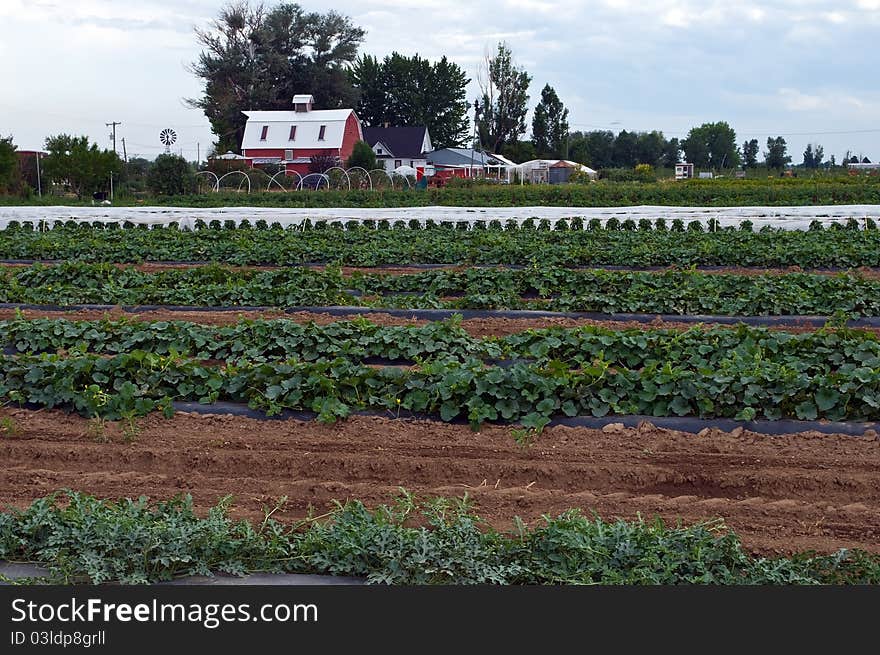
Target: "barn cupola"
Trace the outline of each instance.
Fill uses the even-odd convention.
[[[298,94],[293,97],[294,112],[309,112],[313,109],[314,98],[312,95],[306,94]]]

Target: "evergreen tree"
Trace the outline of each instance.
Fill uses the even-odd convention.
[[[532,124],[532,141],[540,158],[568,158],[568,109],[566,109],[553,88],[547,83],[542,91],[542,97],[535,109]]]
[[[765,165],[769,168],[781,169],[787,164],[791,162],[791,156],[787,155],[787,144],[783,137],[779,136],[775,138],[768,137],[767,142],[767,150],[764,154],[765,158]]]

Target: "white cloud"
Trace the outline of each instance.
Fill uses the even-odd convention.
[[[434,59],[446,55],[474,79],[485,52],[506,39],[518,63],[526,66],[533,77],[532,104],[546,82],[554,86],[571,110],[571,123],[607,126],[620,119],[614,129],[661,129],[671,135],[707,120],[727,120],[733,125],[767,125],[783,133],[794,115],[821,129],[871,126],[880,106],[873,88],[877,57],[870,49],[846,52],[845,44],[872,44],[880,21],[880,0],[854,0],[832,4],[824,0],[580,0],[503,0],[451,3],[447,0],[422,0],[410,6],[397,0],[335,0],[331,6],[368,30],[362,50],[381,57],[395,50]],[[4,25],[3,52],[32,52],[27,65],[7,70],[6,89],[0,101],[0,112],[16,133],[31,132],[36,143],[47,133],[80,129],[105,142],[103,121],[120,120],[132,143],[157,144],[152,123],[187,125],[178,132],[204,148],[210,140],[205,119],[199,112],[181,107],[181,98],[198,96],[201,85],[185,68],[199,53],[191,27],[207,25],[227,0],[0,0],[0,20]],[[324,12],[331,7],[321,0],[298,0],[306,10]],[[478,86],[474,80],[466,93],[472,98]]]
[[[779,89],[778,95],[785,108],[791,111],[811,111],[827,107],[828,98],[817,95],[805,94],[795,89],[787,88]]]

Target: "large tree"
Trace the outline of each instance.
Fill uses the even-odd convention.
[[[539,157],[568,158],[568,143],[569,139],[568,110],[564,105],[553,88],[548,83],[542,91],[541,100],[536,107],[533,115],[532,126],[532,140]]]
[[[116,152],[109,150],[100,150],[94,142],[90,146],[88,136],[75,137],[65,134],[47,137],[44,145],[49,155],[42,161],[47,176],[54,182],[67,184],[78,197],[109,189],[111,175],[119,176],[123,168],[123,164]]]
[[[813,144],[808,144],[803,154],[803,166],[808,169],[818,169],[822,164],[824,157],[824,150],[823,146],[817,144],[814,149]]]
[[[480,143],[494,153],[500,153],[505,144],[518,141],[520,135],[526,131],[526,121],[530,75],[514,63],[511,50],[505,43],[501,41],[494,55],[486,57],[485,70],[481,72],[479,80],[482,96],[476,107],[475,119],[480,138]]]
[[[682,143],[688,162],[693,163],[698,168],[732,168],[738,165],[739,155],[736,143],[736,133],[727,122],[721,121],[714,123],[705,123],[699,127],[692,128],[687,137]]]
[[[648,164],[653,167],[657,167],[663,163],[667,142],[661,131],[656,131],[638,133],[636,141],[634,166],[638,164]]]
[[[237,0],[225,7],[207,29],[196,29],[197,39],[203,50],[190,69],[205,83],[202,98],[188,100],[191,105],[202,109],[209,120],[216,138],[215,151],[239,150],[246,118],[241,112],[245,110],[288,110],[296,93],[311,93],[318,108],[354,107],[356,93],[348,78],[347,67],[354,60],[365,33],[347,18],[331,10],[325,14],[305,12],[298,4],[284,3],[268,11],[262,4],[251,5],[249,0]]]
[[[767,143],[767,150],[764,154],[765,158],[765,165],[769,168],[781,169],[787,164],[791,162],[791,156],[787,155],[787,144],[783,137],[779,136],[775,138],[768,136]]]
[[[743,169],[754,168],[757,166],[757,157],[759,150],[758,139],[751,139],[751,140],[743,142],[741,154]]]
[[[595,169],[611,168],[614,164],[613,160],[615,136],[612,131],[592,131],[584,133],[577,131],[570,134],[569,159],[589,166]]]
[[[634,132],[629,132],[625,130],[621,131],[614,140],[613,153],[613,163],[615,167],[622,168],[630,168],[634,167],[636,163],[636,151],[638,140],[638,135]]]
[[[367,126],[380,126],[387,123],[393,126],[427,126],[433,145],[438,148],[463,145],[468,133],[466,86],[470,81],[462,69],[444,56],[434,64],[416,54],[410,58],[395,52],[380,61],[375,56],[365,55],[358,58],[350,72],[350,79],[359,94],[357,109],[358,116]]]
[[[190,165],[183,157],[172,154],[161,154],[156,159],[147,176],[147,185],[152,193],[164,195],[180,195],[194,192],[196,188],[196,177]]]
[[[676,164],[680,162],[681,149],[681,145],[678,138],[672,138],[667,141],[663,149],[663,154],[661,160],[661,165],[668,168],[674,168]]]
[[[15,144],[13,142],[13,137],[11,136],[4,138],[0,138],[0,193],[10,193],[16,191],[18,186],[18,176],[19,170]]]

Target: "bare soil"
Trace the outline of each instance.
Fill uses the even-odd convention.
[[[189,311],[155,310],[139,312],[126,312],[120,306],[109,310],[74,310],[66,311],[26,309],[21,312],[24,317],[30,319],[47,318],[75,320],[126,319],[145,321],[186,321],[206,325],[229,325],[244,319],[287,319],[302,323],[312,322],[322,325],[344,320],[366,319],[375,324],[386,326],[421,325],[429,324],[430,320],[395,316],[379,311],[362,314],[351,314],[340,316],[317,312],[298,312],[287,314],[280,310],[248,311]],[[698,324],[657,319],[648,323],[633,321],[605,321],[559,317],[555,318],[475,318],[462,320],[461,326],[474,337],[501,336],[520,333],[527,330],[551,327],[572,328],[593,325],[613,330],[669,329],[682,330],[694,329]],[[806,325],[774,326],[770,329],[797,333],[817,331],[816,326]],[[0,309],[0,320],[11,319],[16,316],[16,309]],[[880,328],[860,328],[860,329],[880,335]],[[719,324],[704,323],[704,327],[712,327]]]
[[[101,430],[94,422],[56,410],[29,411],[6,408],[0,414],[12,419],[13,431],[0,435],[0,503],[21,507],[59,488],[71,488],[110,498],[146,496],[157,499],[190,492],[201,511],[229,493],[235,493],[234,516],[261,520],[263,507],[273,507],[283,495],[289,500],[274,516],[286,522],[331,509],[333,500],[359,499],[372,506],[390,501],[400,486],[422,496],[471,496],[478,514],[498,529],[509,529],[514,515],[535,526],[543,516],[574,508],[609,519],[659,516],[672,523],[679,519],[688,524],[719,517],[739,534],[751,552],[770,555],[809,550],[828,552],[844,547],[880,552],[880,443],[875,436],[859,438],[808,433],[778,436],[712,431],[703,437],[644,424],[638,428],[606,431],[563,427],[548,428],[530,447],[517,446],[508,428],[490,427],[477,434],[465,426],[359,416],[331,425],[294,421],[265,421],[225,415],[178,414],[169,420],[154,414],[139,420],[134,441],[125,441],[119,424],[109,423]]]

